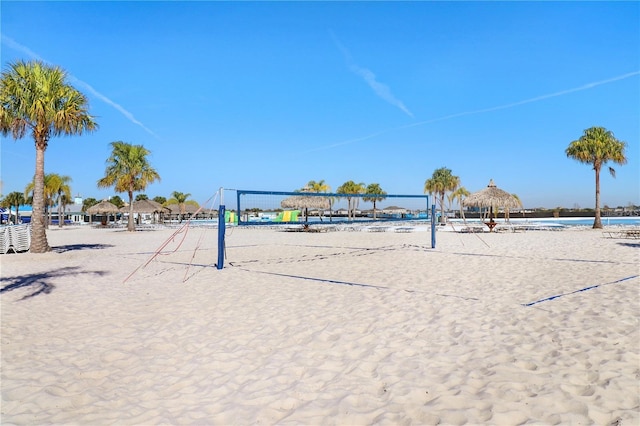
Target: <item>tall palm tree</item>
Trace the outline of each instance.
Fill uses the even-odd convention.
[[[9,207],[9,221],[11,214],[11,207],[16,206],[16,212],[15,216],[16,218],[14,223],[17,224],[19,223],[19,207],[26,204],[26,200],[23,193],[15,191],[6,195],[2,201],[3,206]]]
[[[462,204],[462,200],[466,197],[470,195],[470,193],[464,186],[460,186],[448,195],[449,202],[457,201],[459,205],[461,217],[466,224],[466,218],[465,218]]]
[[[57,137],[63,135],[80,135],[86,131],[94,131],[98,126],[92,116],[88,114],[88,99],[67,82],[67,73],[59,67],[49,66],[40,61],[25,62],[18,61],[9,65],[2,75],[0,82],[0,133],[5,136],[11,134],[14,139],[21,139],[30,130],[35,142],[36,158],[34,181],[32,223],[32,235],[30,253],[43,253],[50,250],[46,236],[44,218],[44,154],[51,137]]]
[[[60,197],[64,195],[70,198],[71,190],[67,183],[72,179],[67,176],[63,176],[53,173],[44,175],[44,186],[43,190],[44,208],[45,206],[44,214],[47,219],[44,225],[46,229],[52,222],[52,209],[55,204],[57,199],[59,205]],[[28,184],[25,190],[25,195],[34,192],[35,184],[35,180]]]
[[[335,193],[344,194],[348,204],[347,214],[347,218],[351,219],[355,218],[355,211],[358,205],[358,197],[354,197],[349,195],[356,194],[361,194],[365,192],[365,183],[356,183],[351,180],[346,182],[337,189]]]
[[[369,196],[363,197],[363,201],[372,202],[373,204],[373,219],[376,220],[376,201],[383,201],[386,197],[383,196],[388,194],[383,190],[378,183],[373,183],[366,186],[365,193]]]
[[[62,228],[64,221],[64,211],[65,207],[68,203],[71,198],[71,189],[69,183],[72,179],[68,176],[55,175],[56,177],[52,183],[56,187],[52,188],[52,192],[56,195],[56,202],[58,206],[58,226]]]
[[[174,191],[171,195],[171,199],[167,200],[167,204],[178,204],[179,208],[180,216],[180,221],[181,223],[186,213],[186,203],[187,199],[192,195],[189,193],[185,193]]]
[[[424,186],[424,192],[437,195],[441,210],[441,222],[445,222],[445,196],[447,192],[455,191],[460,184],[460,177],[452,175],[452,171],[445,167],[443,167],[435,170],[431,178],[427,179]]]
[[[104,177],[98,180],[97,187],[109,187],[114,186],[116,192],[127,192],[129,199],[129,204],[128,231],[135,232],[135,226],[133,218],[133,195],[134,191],[143,191],[151,183],[160,179],[158,172],[152,168],[147,159],[150,152],[141,145],[134,145],[120,141],[111,142],[112,149],[112,153],[107,160],[107,166]]]
[[[571,142],[565,152],[568,157],[583,163],[592,165],[595,172],[595,216],[593,228],[602,229],[600,205],[600,174],[602,166],[609,161],[622,165],[627,164],[627,159],[625,155],[626,142],[617,140],[612,132],[602,127],[592,127],[585,130],[582,136],[577,140]],[[615,178],[615,169],[609,167],[610,174]]]

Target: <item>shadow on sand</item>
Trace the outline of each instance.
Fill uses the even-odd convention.
[[[0,289],[0,294],[10,291],[21,289],[28,289],[31,293],[21,298],[20,300],[27,299],[42,294],[48,294],[52,292],[55,287],[50,281],[55,278],[60,277],[64,277],[84,275],[88,274],[102,276],[108,273],[105,271],[83,271],[76,267],[65,267],[60,269],[19,276],[9,277],[3,277],[3,283],[8,283]]]
[[[105,244],[72,244],[70,245],[65,245],[52,247],[52,251],[59,253],[63,253],[69,251],[82,250],[86,250],[103,249],[113,247],[113,245]]]
[[[634,248],[640,248],[640,243],[621,242],[620,242],[618,244],[622,246],[624,246]]]

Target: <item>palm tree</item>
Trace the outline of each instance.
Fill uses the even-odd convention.
[[[2,201],[3,206],[9,207],[9,221],[11,214],[11,207],[15,205],[16,209],[15,216],[16,218],[14,223],[17,224],[19,223],[19,207],[26,204],[26,200],[23,193],[15,191],[6,195]]]
[[[71,189],[68,183],[72,180],[69,176],[65,176],[55,175],[55,177],[50,184],[55,185],[52,189],[52,191],[56,196],[56,200],[58,207],[58,226],[62,228],[64,221],[64,215],[63,213],[66,205],[71,198]]]
[[[45,209],[44,214],[47,219],[44,225],[46,229],[52,222],[52,210],[57,198],[59,199],[63,194],[70,198],[71,190],[67,182],[71,181],[71,178],[67,176],[63,176],[53,173],[44,175],[44,181],[43,196]],[[25,195],[34,192],[35,184],[35,179],[25,188]]]
[[[134,191],[142,191],[146,188],[148,184],[160,179],[158,172],[151,167],[147,159],[150,152],[141,145],[134,145],[120,141],[111,142],[112,149],[112,153],[107,160],[107,166],[104,177],[98,180],[97,187],[109,187],[114,186],[116,192],[127,192],[129,199],[128,231],[135,232],[135,226],[133,218],[133,195]]]
[[[462,200],[466,197],[470,195],[470,193],[465,187],[461,186],[452,191],[448,198],[450,203],[457,201],[459,205],[461,217],[466,224],[466,219],[464,216],[464,212],[462,206]]]
[[[627,164],[627,159],[625,155],[626,142],[617,140],[612,132],[602,127],[592,127],[585,130],[583,134],[578,140],[572,141],[565,151],[567,157],[572,158],[582,163],[591,164],[595,173],[595,185],[596,189],[595,198],[595,216],[593,228],[602,228],[600,206],[600,172],[603,165],[610,161],[622,165]],[[609,171],[615,179],[615,169],[609,166]]]
[[[8,69],[2,73],[0,84],[0,132],[5,136],[11,134],[14,139],[21,139],[30,130],[35,141],[36,157],[34,180],[32,223],[32,235],[30,253],[43,253],[50,250],[46,236],[44,218],[44,154],[51,137],[57,137],[63,135],[80,135],[86,131],[93,131],[98,127],[93,117],[88,114],[88,99],[67,82],[67,73],[59,67],[49,66],[40,61],[25,62],[18,61],[9,65]]]
[[[176,191],[172,192],[171,197],[166,203],[169,204],[178,204],[179,208],[180,216],[180,222],[182,222],[183,218],[186,213],[186,207],[185,203],[191,195],[190,193],[183,193]]]
[[[302,191],[321,193],[326,193],[331,191],[331,187],[325,183],[325,180],[321,180],[317,182],[313,180],[310,180]],[[335,201],[335,197],[328,197],[329,203],[329,218],[332,222],[332,206]],[[323,216],[320,216],[321,221]]]
[[[441,210],[441,215],[440,222],[446,222],[444,211],[445,209],[445,196],[447,192],[456,190],[460,183],[460,177],[452,175],[452,171],[446,167],[442,167],[434,171],[434,172],[431,178],[425,181],[424,189],[424,193],[435,194],[437,195]]]
[[[364,197],[363,198],[364,201],[371,202],[373,203],[373,219],[376,220],[376,202],[381,201],[385,199],[384,195],[388,194],[384,191],[382,189],[378,183],[373,183],[366,186],[365,193],[370,196]]]
[[[365,190],[365,183],[356,183],[351,180],[346,182],[337,189],[335,193],[345,194],[348,202],[347,217],[349,219],[355,218],[355,211],[359,202],[357,197],[348,196],[351,194],[362,194]]]
[[[305,186],[306,191],[310,192],[323,193],[329,192],[331,191],[331,187],[327,184],[326,184],[324,180],[321,180],[317,182],[313,180],[312,180],[308,182],[306,188]]]

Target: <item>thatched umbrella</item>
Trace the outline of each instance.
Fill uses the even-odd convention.
[[[106,225],[106,221],[108,219],[108,215],[117,213],[120,211],[117,206],[112,203],[108,201],[104,200],[97,204],[88,208],[87,212],[90,216],[93,215],[103,215],[101,214],[107,215],[107,219],[103,219],[103,225]]]
[[[167,213],[171,210],[163,206],[159,203],[152,200],[147,199],[143,200],[133,201],[133,213],[147,213],[151,214],[160,213]],[[124,213],[129,213],[129,206],[125,206],[119,210]]]
[[[308,219],[308,208],[317,209],[326,209],[330,208],[330,202],[328,198],[323,196],[303,195],[298,196],[292,196],[285,199],[281,202],[281,207],[284,208],[305,209],[305,221],[309,220]]]
[[[177,202],[173,204],[168,204],[166,207],[170,212],[173,215],[181,215],[180,206]],[[185,210],[184,213],[187,214],[193,214],[199,210],[200,208],[197,206],[193,204],[185,203],[184,206]]]
[[[187,214],[191,217],[201,210],[199,206],[191,203],[184,203],[184,212],[181,211],[180,204],[177,203],[167,204],[166,208],[171,216],[172,217],[178,217],[181,223],[183,219],[183,214]]]
[[[146,199],[144,200],[133,201],[133,213],[158,213],[169,212],[170,210],[163,206],[159,203],[155,201]],[[122,212],[129,212],[129,207],[126,206],[121,209]]]
[[[87,213],[91,215],[106,214],[114,214],[120,211],[117,206],[110,202],[105,200],[88,208]]]
[[[520,202],[511,194],[501,189],[497,188],[492,179],[491,179],[487,187],[480,191],[471,194],[462,201],[463,206],[470,207],[490,207],[490,222],[493,223],[493,211],[494,207],[516,208],[520,206]],[[490,225],[491,232],[493,228]]]

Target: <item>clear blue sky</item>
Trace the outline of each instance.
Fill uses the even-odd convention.
[[[605,169],[601,178],[602,205],[640,204],[640,2],[43,2],[1,2],[2,66],[17,60],[41,59],[64,68],[73,78],[69,81],[90,98],[90,111],[101,127],[96,133],[51,139],[45,158],[45,172],[72,176],[72,194],[101,199],[115,194],[113,190],[98,189],[95,182],[103,176],[112,140],[144,145],[151,151],[150,162],[163,178],[144,192],[151,198],[177,191],[191,193],[194,200],[204,203],[220,188],[286,191],[302,188],[309,180],[325,180],[334,190],[347,181],[379,184],[389,194],[423,194],[424,183],[438,167],[449,167],[471,193],[483,189],[492,178],[499,187],[519,196],[526,207],[594,207],[595,197],[594,172],[590,167],[567,158],[563,151],[590,126],[604,126],[627,143],[628,164],[616,167],[615,180]],[[33,176],[36,152],[31,136],[21,140],[1,139],[2,194],[23,190]]]

